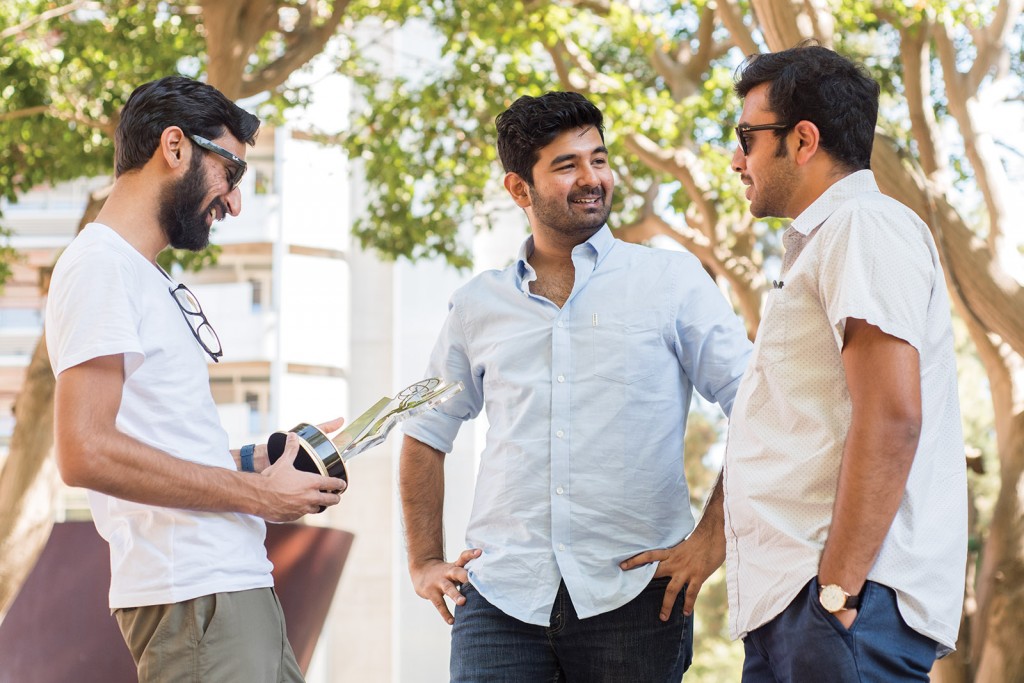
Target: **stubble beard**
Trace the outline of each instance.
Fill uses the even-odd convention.
[[[750,212],[755,218],[777,217],[782,218],[787,217],[788,207],[796,190],[798,181],[793,165],[789,162],[788,155],[784,153],[780,155],[777,151],[774,157],[774,161],[767,173],[760,174],[762,180],[755,189],[755,194],[751,201]]]
[[[533,212],[537,220],[560,235],[584,241],[599,230],[607,221],[610,214],[610,205],[603,187],[599,186],[570,195],[567,199],[551,199],[543,197],[531,186],[529,190]],[[594,205],[597,210],[580,214],[573,211],[572,202],[582,198],[599,198],[602,202]]]

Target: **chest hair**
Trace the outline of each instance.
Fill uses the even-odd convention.
[[[530,283],[530,289],[533,294],[546,298],[561,308],[572,291],[575,279],[574,268],[568,268],[552,269],[545,272],[538,271],[536,280]]]

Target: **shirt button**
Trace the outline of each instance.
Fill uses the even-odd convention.
[[[563,487],[560,486],[556,488],[556,494],[561,495],[562,495],[564,491]]]
[[[556,436],[561,439],[564,435],[564,433],[561,429],[556,432]]]
[[[565,545],[560,543],[558,546],[558,550],[560,551],[564,551],[565,549]]]
[[[560,375],[556,378],[559,383],[563,383],[565,380],[565,379],[564,375]]]
[[[558,322],[557,320],[557,327],[561,328],[565,326],[564,325],[563,321],[559,320]]]

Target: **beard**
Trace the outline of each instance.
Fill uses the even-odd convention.
[[[787,217],[790,204],[799,183],[795,166],[790,160],[784,144],[780,141],[775,151],[771,169],[759,174],[760,181],[751,202],[750,211],[752,215],[758,218],[773,217]]]
[[[158,214],[158,220],[172,248],[198,251],[208,247],[212,222],[208,223],[209,211],[215,207],[221,207],[223,215],[228,213],[221,199],[216,199],[202,209],[203,202],[209,191],[202,168],[202,154],[193,154],[189,168],[184,177],[166,186],[160,195]]]
[[[532,209],[537,220],[559,234],[576,238],[582,235],[587,239],[605,224],[610,214],[611,207],[603,187],[599,185],[572,193],[566,198],[556,197],[543,197],[530,185],[529,190]],[[598,198],[599,203],[577,210],[573,209],[575,200]]]

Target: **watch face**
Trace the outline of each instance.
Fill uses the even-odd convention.
[[[840,586],[831,583],[830,585],[822,586],[820,591],[819,598],[821,604],[826,611],[833,613],[840,611],[845,607],[846,599],[846,594]]]

